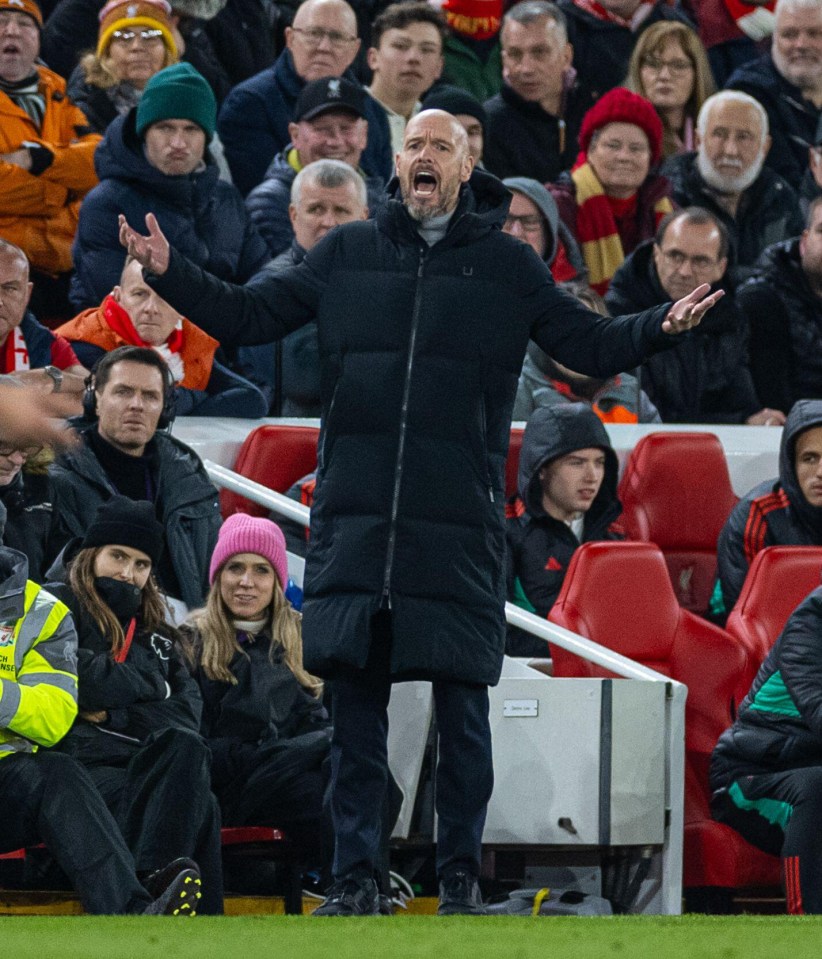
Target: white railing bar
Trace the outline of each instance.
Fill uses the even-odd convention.
[[[675,682],[665,675],[641,665],[617,653],[521,609],[510,603],[506,603],[505,612],[507,622],[541,639],[559,646],[622,677],[669,683]],[[204,465],[210,478],[219,485],[273,510],[289,519],[308,526],[310,509],[306,506],[209,460],[205,460]]]

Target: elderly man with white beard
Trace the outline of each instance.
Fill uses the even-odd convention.
[[[734,278],[739,282],[749,276],[759,256],[766,247],[783,239],[800,233],[804,225],[796,192],[783,178],[764,165],[771,143],[766,112],[756,100],[743,92],[724,90],[707,99],[699,114],[697,124],[697,151],[672,157],[665,165],[664,172],[672,182],[674,200],[681,207],[699,206],[712,212],[727,228],[731,239]]]

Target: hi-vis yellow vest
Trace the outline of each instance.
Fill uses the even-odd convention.
[[[77,713],[76,632],[67,607],[35,582],[27,581],[25,588],[24,615],[13,622],[0,622],[0,759],[14,752],[35,752],[39,745],[48,746],[56,744],[69,730]]]

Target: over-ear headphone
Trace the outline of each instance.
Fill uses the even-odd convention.
[[[171,427],[176,416],[175,403],[175,389],[176,385],[173,375],[167,365],[163,364],[163,406],[157,424],[157,430],[165,430]],[[82,399],[83,418],[89,422],[96,422],[98,418],[96,406],[96,374],[98,367],[108,354],[104,354],[95,364],[85,381],[85,388]],[[135,362],[126,356],[116,362]]]

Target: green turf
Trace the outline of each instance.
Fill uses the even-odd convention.
[[[306,917],[247,917],[185,919],[0,917],[0,942],[4,959],[219,959],[226,956],[241,959],[371,959],[546,959],[600,959],[613,956],[628,959],[813,959],[822,952],[822,919],[775,916],[725,917],[511,918],[413,917],[329,920]]]

